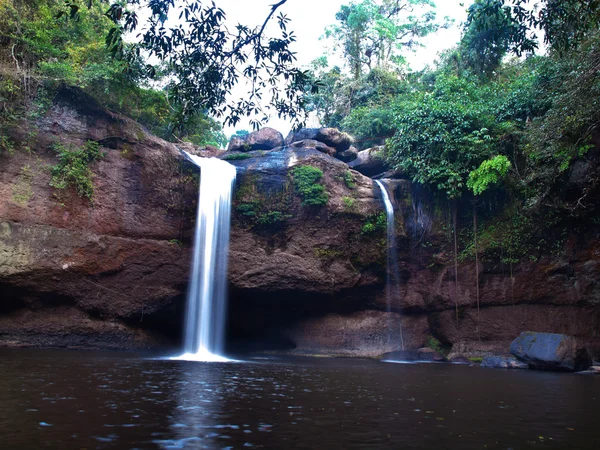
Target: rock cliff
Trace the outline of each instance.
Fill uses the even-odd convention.
[[[499,263],[479,264],[480,308],[476,308],[474,262],[460,262],[456,292],[451,257],[444,249],[447,241],[445,216],[427,196],[405,179],[384,181],[396,205],[400,290],[388,308],[384,291],[386,275],[386,245],[381,194],[373,181],[342,162],[352,142],[343,134],[339,141],[317,141],[319,131],[308,133],[289,136],[284,146],[272,148],[280,139],[258,151],[245,146],[240,153],[226,152],[224,157],[238,168],[230,252],[229,341],[234,348],[287,350],[296,352],[371,356],[400,349],[400,334],[407,349],[419,349],[433,336],[458,354],[507,353],[511,341],[523,331],[565,333],[584,341],[597,356],[600,349],[600,238],[596,232],[570,238],[561,257],[541,255],[540,260],[508,268]],[[184,161],[177,146],[152,136],[137,123],[103,109],[74,89],[63,89],[44,117],[13,129],[10,137],[20,145],[12,155],[0,154],[0,345],[52,346],[127,349],[176,347],[181,335],[199,176],[197,169]],[[94,201],[80,198],[74,191],[51,188],[51,168],[57,161],[53,145],[81,147],[88,141],[97,142],[105,156],[93,164]],[[324,205],[311,204],[299,193],[295,180],[301,167],[311,167],[323,173],[316,183],[323,185]],[[202,154],[213,157],[225,153],[211,148]],[[187,145],[186,151],[203,152]]]

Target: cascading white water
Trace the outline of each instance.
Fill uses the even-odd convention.
[[[226,285],[230,231],[232,193],[236,175],[236,168],[228,162],[214,158],[203,158],[185,153],[187,157],[200,168],[201,172],[197,218],[185,324],[185,353],[175,359],[202,361],[228,361],[222,355],[224,348],[224,336],[226,316],[227,287]]]
[[[375,180],[381,191],[386,211],[387,227],[387,272],[386,289],[387,311],[391,314],[391,307],[392,297],[398,295],[398,284],[399,270],[397,256],[394,209],[387,190],[381,180]],[[402,325],[400,323],[400,340],[403,351],[404,345],[402,329]],[[391,323],[388,327],[389,332],[391,333],[392,328]],[[388,339],[392,340],[391,334]]]

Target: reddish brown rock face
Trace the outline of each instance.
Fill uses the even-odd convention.
[[[53,302],[66,303],[79,314],[66,316],[62,328],[57,326],[54,333],[68,335],[74,326],[83,337],[88,329],[90,342],[109,342],[93,339],[105,323],[109,330],[115,330],[110,321],[119,321],[118,344],[111,347],[134,347],[155,346],[156,342],[137,338],[129,342],[119,338],[127,330],[136,337],[141,317],[172,309],[186,291],[189,253],[174,241],[183,240],[192,224],[196,184],[184,168],[180,154],[176,147],[149,134],[133,121],[98,108],[76,92],[68,91],[40,122],[32,126],[36,133],[28,152],[17,149],[13,156],[3,155],[0,173],[0,290],[17,289],[16,294],[3,296],[0,309],[10,316],[14,314],[27,330],[29,318],[35,323],[44,322],[38,318],[45,307],[53,307]],[[53,143],[77,147],[85,144],[89,140],[99,141],[104,157],[92,165],[94,188],[93,204],[70,189],[60,192],[49,186],[51,175],[49,168],[57,163],[56,154],[49,146]],[[37,298],[37,316],[23,315],[22,296]],[[56,320],[43,329],[49,333]],[[87,316],[92,322],[80,319]]]
[[[376,357],[385,353],[400,350],[403,344],[406,349],[417,349],[426,344],[429,333],[429,326],[425,315],[406,315],[370,310],[345,315],[337,314],[330,314],[320,318],[304,320],[289,330],[289,337],[296,345],[295,353],[306,354],[329,354],[343,356],[366,357]]]

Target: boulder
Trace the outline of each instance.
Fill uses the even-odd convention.
[[[309,139],[304,139],[306,140],[297,141],[291,144],[290,147],[295,148],[311,148],[331,156],[336,156],[336,149],[328,146],[321,142],[315,140]]]
[[[335,148],[338,152],[342,152],[349,149],[354,142],[354,140],[349,134],[342,132],[337,129],[333,128],[321,128],[318,132],[316,139],[326,144]]]
[[[284,145],[283,135],[278,131],[272,128],[266,127],[242,137],[234,136],[229,143],[227,150],[230,151],[243,151],[266,150],[270,150]]]
[[[323,143],[330,147],[335,148],[338,153],[348,150],[354,142],[354,139],[349,135],[335,128],[305,128],[297,131],[291,131],[286,138],[285,144],[289,145],[299,141],[308,139],[318,141]]]
[[[571,371],[580,371],[588,369],[592,364],[592,359],[587,349],[579,344],[575,338],[561,334],[532,332],[523,332],[511,343],[510,350],[513,355],[533,369],[548,370]]]
[[[524,363],[519,361],[513,357],[491,356],[486,356],[481,363],[481,367],[490,368],[520,369],[527,369],[528,365]]]
[[[354,160],[358,157],[359,152],[357,148],[353,146],[352,145],[349,149],[339,153],[335,156],[339,159],[345,162],[350,162]]]
[[[374,147],[369,149],[358,152],[357,158],[348,163],[349,167],[367,176],[374,176],[383,173],[386,169],[383,159],[379,155],[382,149],[381,147]]]
[[[285,145],[290,145],[296,142],[304,140],[316,140],[319,128],[303,128],[296,131],[291,130],[285,139]]]

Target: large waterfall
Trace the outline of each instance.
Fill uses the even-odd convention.
[[[375,180],[381,191],[386,211],[387,227],[387,274],[386,289],[387,311],[391,314],[391,305],[393,297],[398,297],[399,293],[399,269],[397,255],[394,208],[385,185],[379,180]],[[402,329],[402,325],[400,323],[400,342],[403,351],[404,345]],[[390,333],[393,328],[389,323],[388,329]],[[389,336],[390,341],[394,340],[394,336]]]
[[[233,188],[236,177],[236,168],[227,162],[214,158],[202,158],[197,156],[186,154],[189,159],[201,168],[201,177],[191,273],[187,305],[185,329],[185,353],[175,359],[203,361],[227,361],[223,356],[226,315],[228,254],[230,234],[231,204]]]

